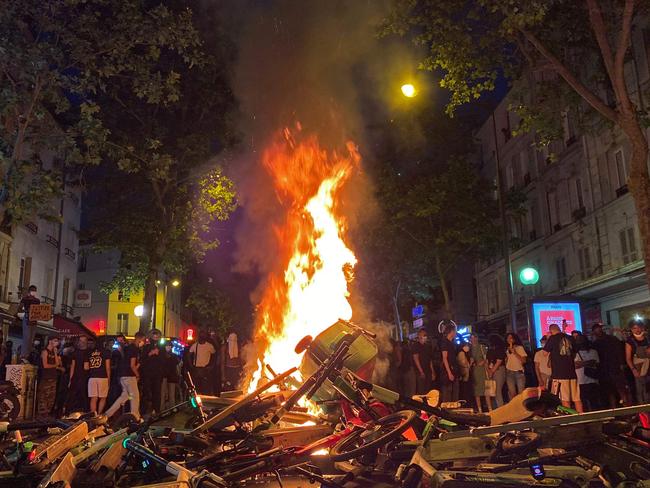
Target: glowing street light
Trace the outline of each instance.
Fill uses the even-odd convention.
[[[536,284],[539,280],[539,273],[535,268],[531,267],[526,267],[520,270],[519,277],[520,282],[524,285],[532,285]]]
[[[137,317],[142,317],[144,312],[144,308],[143,305],[137,305],[134,309],[134,315]]]
[[[172,286],[174,287],[178,287],[180,285],[180,281],[178,279],[174,279],[171,283]]]
[[[408,98],[412,98],[416,96],[417,93],[414,85],[410,83],[406,83],[401,86],[401,91],[404,96]]]

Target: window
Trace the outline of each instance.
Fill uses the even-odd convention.
[[[566,261],[564,257],[559,257],[561,258],[556,259],[556,270],[557,284],[558,288],[562,290],[562,289],[566,288],[568,282],[567,278]]]
[[[623,260],[623,264],[628,264],[637,260],[637,251],[635,237],[635,232],[633,226],[619,231],[619,236],[621,247],[621,255]]]
[[[62,300],[61,304],[66,306],[69,305],[69,297],[70,279],[68,278],[64,278],[63,283]]]
[[[522,177],[521,172],[521,165],[520,158],[519,154],[517,154],[512,156],[511,160],[512,176],[512,185],[517,187],[521,185],[521,181]]]
[[[85,284],[83,283],[79,283],[77,288],[79,289],[77,290],[85,290]]]
[[[122,291],[124,290],[118,290],[118,301],[125,302],[129,302],[130,300],[129,296]]]
[[[499,309],[499,294],[498,283],[496,279],[489,283],[487,292],[488,298],[488,307],[489,313],[496,313]]]
[[[118,333],[121,333],[125,335],[128,335],[128,322],[129,314],[127,313],[118,313],[117,316]]]
[[[84,253],[80,253],[78,271],[81,272],[85,272],[87,267],[87,257]]]
[[[528,146],[527,153],[527,172],[531,173],[536,174],[537,173],[536,168],[537,167],[536,160],[536,154],[535,149],[532,145],[532,144]],[[531,174],[531,178],[533,175]]]
[[[622,149],[618,149],[614,154],[616,171],[617,176],[618,188],[625,186],[627,181],[627,171],[624,154]]]
[[[571,191],[572,204],[574,211],[579,209],[584,208],[584,201],[581,178],[576,178],[572,180]]]
[[[564,137],[564,141],[567,146],[575,142],[576,139],[575,134],[575,127],[571,113],[568,111],[562,112],[562,122]]]
[[[512,164],[506,168],[506,184],[504,190],[508,190],[513,187],[514,187],[515,184],[514,177],[513,165]]]
[[[581,280],[586,280],[592,276],[592,271],[590,253],[590,249],[587,247],[578,250],[578,257],[580,273]]]
[[[21,259],[20,264],[19,285],[18,285],[21,292],[30,285],[31,277],[31,271],[32,257],[25,257]]]
[[[557,201],[556,192],[547,192],[547,208],[549,219],[550,231],[552,233],[559,229],[559,221]]]

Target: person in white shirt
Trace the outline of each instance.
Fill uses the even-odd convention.
[[[211,373],[216,351],[214,347],[208,340],[208,333],[204,330],[200,330],[198,337],[198,341],[190,347],[190,362],[193,379],[197,390],[200,394],[213,395],[212,386]]]
[[[577,342],[577,353],[575,357],[576,373],[580,390],[580,396],[586,411],[595,410],[600,407],[599,396],[599,380],[598,382],[599,357],[598,353],[584,335],[579,335]]]
[[[543,336],[541,340],[541,349],[536,352],[534,356],[535,371],[539,386],[548,390],[551,377],[552,369],[551,371],[549,353],[543,350],[547,340],[546,336]]]
[[[519,337],[513,333],[506,334],[506,381],[510,400],[523,391],[525,387],[525,382],[524,365],[527,359],[527,354],[523,346]]]

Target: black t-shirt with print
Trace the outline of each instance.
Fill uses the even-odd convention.
[[[88,354],[89,372],[89,378],[107,378],[106,365],[106,361],[111,359],[111,351],[104,349],[100,349],[96,348]]]
[[[564,380],[567,379],[576,379],[575,363],[576,349],[575,343],[572,337],[563,333],[558,333],[549,337],[543,349],[550,353],[552,375],[552,379]]]

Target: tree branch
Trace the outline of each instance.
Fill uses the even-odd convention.
[[[527,30],[521,29],[521,31],[529,42],[536,48],[538,52],[550,62],[556,72],[584,99],[597,111],[607,119],[615,123],[618,123],[618,113],[607,105],[575,76],[564,64],[537,39],[536,36]]]
[[[633,112],[634,108],[630,100],[629,95],[625,81],[624,65],[625,61],[625,55],[630,44],[631,28],[635,4],[635,0],[626,0],[624,8],[621,29],[618,40],[614,66],[614,78],[613,83],[618,94],[618,99],[621,109],[626,112]]]
[[[598,0],[586,0],[589,13],[589,19],[599,46],[606,70],[614,88],[616,90],[615,82],[614,61],[614,56],[607,35],[607,31]]]

